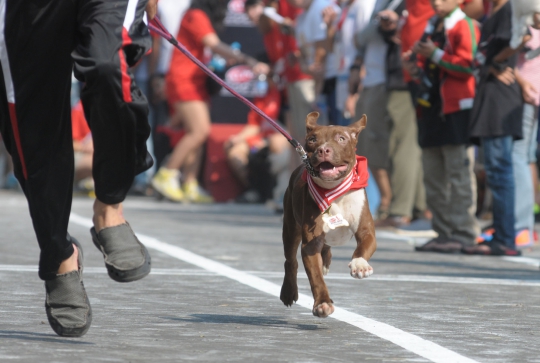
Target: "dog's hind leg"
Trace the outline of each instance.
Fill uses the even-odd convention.
[[[327,275],[329,271],[329,269],[331,262],[332,255],[331,251],[331,247],[325,244],[321,252],[322,262],[323,275]]]
[[[298,300],[297,272],[298,268],[297,253],[301,238],[301,229],[293,216],[292,201],[289,190],[287,190],[284,199],[284,208],[283,241],[285,260],[285,274],[281,290],[280,297],[281,301],[287,306],[291,306],[294,302]]]

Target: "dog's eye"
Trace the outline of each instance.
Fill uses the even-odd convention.
[[[346,139],[342,136],[340,136],[339,139],[340,142],[344,142],[345,140]]]
[[[308,138],[308,142],[312,143],[316,142],[316,137],[312,136],[313,137]]]

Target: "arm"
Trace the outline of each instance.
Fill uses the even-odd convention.
[[[241,132],[235,135],[233,135],[225,142],[224,146],[227,150],[228,149],[236,144],[240,142],[242,142],[253,136],[257,135],[260,131],[260,127],[257,125],[253,125],[247,124],[242,130]]]
[[[204,45],[210,48],[212,52],[216,53],[229,60],[233,60],[234,62],[239,63],[245,64],[252,68],[255,73],[264,74],[268,74],[270,70],[269,66],[267,64],[259,62],[255,59],[239,51],[235,50],[228,45],[222,42],[219,38],[216,33],[210,33],[203,37],[202,41]]]
[[[413,47],[413,51],[426,57],[429,58],[441,68],[454,77],[463,78],[467,78],[471,76],[473,71],[473,62],[475,57],[477,45],[477,41],[479,34],[471,19],[468,19],[455,26],[460,26],[455,35],[447,38],[453,50],[454,48],[454,53],[450,54],[439,48],[430,40],[418,43]]]
[[[538,91],[533,85],[533,84],[524,78],[516,68],[515,73],[516,80],[520,86],[522,90],[523,98],[526,103],[534,105],[538,99],[539,95]]]

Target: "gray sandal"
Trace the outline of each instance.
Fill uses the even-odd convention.
[[[90,303],[84,287],[82,279],[83,267],[83,252],[80,244],[75,238],[71,237],[71,241],[75,244],[78,251],[78,270],[69,272],[65,274],[57,275],[54,279],[45,281],[46,295],[45,307],[48,320],[51,327],[59,336],[68,337],[79,337],[84,335],[90,327],[92,319],[92,313]]]
[[[93,226],[90,230],[94,244],[103,254],[107,270],[110,277],[117,282],[129,282],[141,279],[150,273],[151,267],[151,258],[145,246],[136,237],[128,223],[116,226],[104,228],[98,234]]]

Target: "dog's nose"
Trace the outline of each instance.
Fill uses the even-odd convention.
[[[318,151],[318,155],[321,157],[330,156],[332,155],[332,149],[329,147],[319,147]]]

